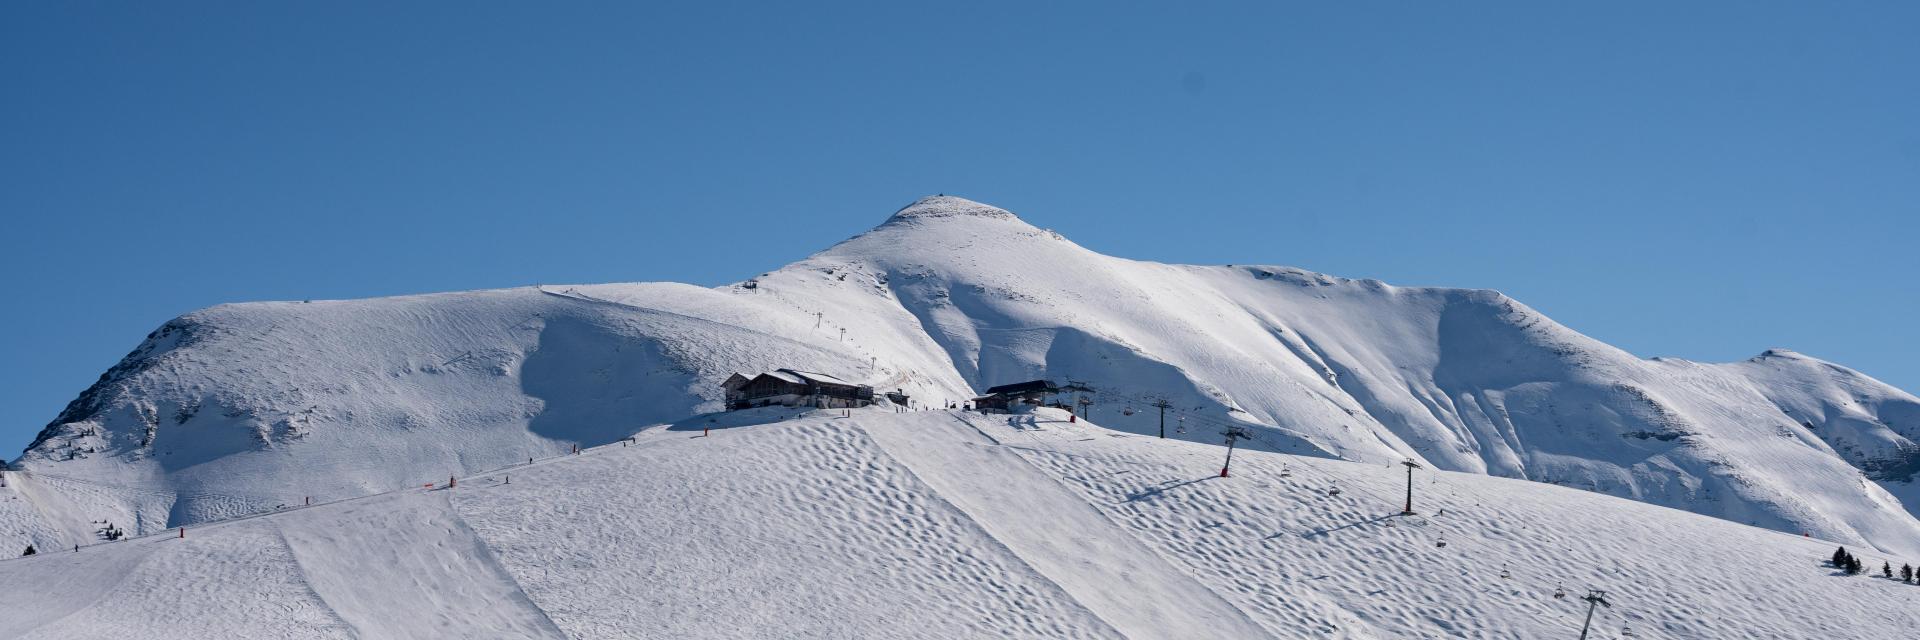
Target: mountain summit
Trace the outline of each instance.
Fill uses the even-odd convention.
[[[919,407],[962,403],[989,386],[1038,378],[1079,381],[1095,390],[1085,408],[1099,424],[1136,433],[1161,433],[1180,439],[1216,444],[1226,426],[1249,427],[1254,449],[1383,464],[1412,459],[1436,468],[1569,486],[1793,533],[1920,555],[1912,476],[1920,467],[1920,399],[1838,365],[1780,351],[1730,365],[1639,358],[1567,328],[1507,296],[1488,290],[1400,287],[1266,265],[1184,266],[1102,256],[991,206],[943,194],[915,201],[872,230],[766,275],[713,289],[671,283],[553,286],[347,301],[246,303],[213,307],[170,320],[71,404],[14,463],[32,497],[0,503],[0,518],[24,523],[19,533],[0,531],[0,544],[67,546],[87,539],[92,521],[106,519],[143,532],[320,499],[360,495],[621,439],[648,426],[694,420],[721,409],[720,383],[732,374],[794,367],[909,394]]]
[[[922,198],[896,212],[888,221],[961,217],[974,217],[1013,220],[1019,219],[1012,213],[1000,208],[959,197],[941,194]]]

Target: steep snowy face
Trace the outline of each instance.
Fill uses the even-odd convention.
[[[46,547],[93,541],[92,520],[109,520],[135,533],[259,511],[281,505],[362,495],[624,438],[638,429],[721,408],[718,382],[733,372],[801,365],[833,375],[864,380],[871,360],[826,340],[782,337],[777,326],[727,317],[728,294],[686,285],[639,285],[619,288],[633,297],[674,299],[683,307],[715,306],[723,323],[661,309],[614,303],[574,289],[521,289],[364,300],[227,305],[196,312],[169,322],[68,407],[17,460],[21,487],[44,488],[30,500],[0,503],[0,510]]]
[[[65,531],[56,513],[113,512],[126,522],[183,523],[321,496],[392,488],[582,444],[611,442],[641,427],[718,409],[719,384],[728,374],[784,367],[812,369],[945,407],[993,385],[1039,378],[1086,383],[1095,421],[1137,433],[1161,433],[1187,441],[1216,442],[1228,424],[1253,427],[1255,448],[1368,462],[1423,461],[1436,467],[1572,486],[1791,532],[1920,552],[1920,524],[1910,512],[1920,416],[1914,397],[1841,367],[1783,351],[1728,366],[1642,359],[1586,337],[1495,291],[1398,287],[1269,265],[1178,266],[1105,257],[998,208],[951,196],[932,196],[905,207],[875,228],[782,269],[715,290],[666,283],[565,286],[340,302],[243,304],[216,307],[172,321],[79,398],[33,444],[18,464],[45,479],[84,478],[92,489],[42,492],[80,506],[38,510],[39,531]]]
[[[1920,399],[1852,370],[1784,349],[1772,349],[1750,360],[1722,366],[1753,381],[1758,392],[1788,417],[1832,447],[1839,456],[1859,467],[1874,481],[1911,484],[1920,466]]]
[[[878,228],[750,283],[759,290],[816,308],[853,310],[884,295],[908,312],[972,389],[1035,378],[1081,381],[1097,389],[1089,408],[1102,423],[1141,433],[1160,433],[1163,399],[1172,437],[1217,442],[1225,424],[1258,424],[1257,448],[1370,461],[1421,460],[1441,468],[1530,479],[1598,491],[1791,532],[1910,548],[1920,547],[1920,525],[1895,496],[1910,480],[1911,441],[1880,424],[1902,424],[1910,396],[1825,362],[1765,373],[1672,360],[1643,360],[1569,329],[1494,291],[1399,287],[1272,266],[1188,267],[1104,257],[992,206],[939,196],[910,205]],[[1836,385],[1823,409],[1801,408],[1801,415],[1843,416],[1818,429],[1791,418],[1793,389]],[[1849,446],[1861,456],[1834,455]]]

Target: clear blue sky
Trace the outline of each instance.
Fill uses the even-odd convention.
[[[9,277],[0,320],[0,447],[21,446],[67,402],[165,319],[223,301],[353,297],[546,283],[663,280],[718,284],[750,277],[866,229],[915,197],[941,191],[1000,205],[1103,253],[1168,262],[1285,264],[1402,284],[1499,288],[1583,332],[1640,354],[1733,361],[1779,345],[1844,363],[1911,391],[1920,390],[1920,251],[1920,3],[1317,3],[1286,4],[812,3],[206,3],[7,2],[0,9],[0,265]]]

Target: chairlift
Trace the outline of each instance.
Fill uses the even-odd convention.
[[[1504,567],[1501,573],[1500,577],[1504,579],[1511,579],[1511,574],[1509,570]]]
[[[1333,487],[1328,491],[1328,495],[1337,497],[1341,494],[1341,490],[1337,487]]]
[[[1291,476],[1290,469],[1290,465],[1283,465],[1283,469],[1281,473],[1280,472],[1280,477],[1285,478]]]
[[[1446,547],[1448,543],[1443,539],[1436,542],[1436,547],[1441,548]]]
[[[1552,597],[1557,600],[1566,598],[1566,593],[1560,585],[1556,585],[1556,589]]]
[[[1122,413],[1125,416],[1130,416],[1135,414],[1135,411],[1130,407],[1123,408]]]

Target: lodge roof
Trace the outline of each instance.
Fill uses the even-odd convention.
[[[784,369],[759,374],[771,377],[793,384],[804,384],[805,382],[801,377]]]
[[[853,387],[862,386],[826,374],[788,369],[779,369],[778,372],[789,374],[820,384]]]
[[[986,392],[987,395],[1013,394],[1035,392],[1042,392],[1051,393],[1056,392],[1060,389],[1051,382],[1046,380],[1033,380],[1024,382],[1001,385],[988,388]]]

